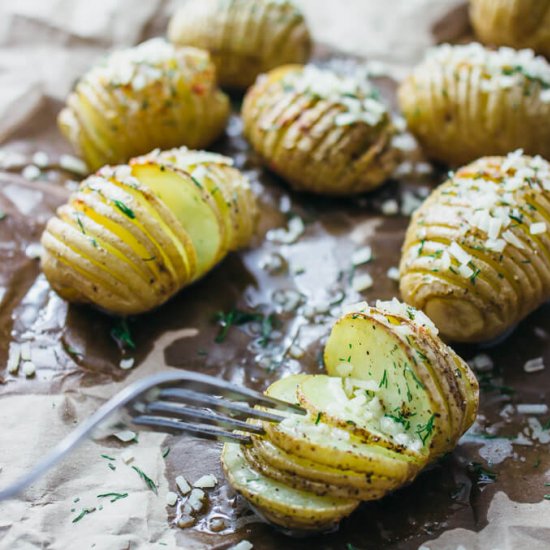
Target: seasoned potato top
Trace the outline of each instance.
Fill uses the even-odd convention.
[[[415,214],[407,232],[401,263],[401,293],[407,302],[425,310],[438,326],[445,337],[465,341],[488,340],[502,333],[536,307],[550,295],[550,243],[548,229],[550,218],[550,164],[539,156],[534,157],[524,156],[519,150],[504,157],[485,157],[449,175],[449,179],[432,194]]]
[[[524,86],[524,92],[526,96],[537,92],[542,102],[550,102],[550,65],[542,56],[538,56],[530,49],[517,50],[507,47],[502,47],[497,50],[490,50],[477,43],[469,43],[471,44],[454,46],[446,44],[430,49],[427,54],[422,69],[429,70],[435,66],[443,66],[453,67],[458,70],[463,67],[479,71],[480,81],[480,88],[484,91],[490,91],[496,89],[507,89],[520,84]]]
[[[139,100],[139,92],[149,87],[157,87],[157,91],[168,97],[175,94],[173,88],[183,74],[187,80],[188,87],[196,94],[202,95],[215,85],[215,69],[207,52],[196,48],[178,48],[160,38],[155,38],[147,41],[135,47],[115,52],[91,69],[81,80],[80,84],[98,84],[112,89],[119,90],[119,99],[132,103],[131,107],[137,110],[150,107]]]
[[[297,66],[286,71],[281,79],[273,81],[272,86],[280,88],[289,95],[302,94],[314,99],[326,101],[340,106],[340,111],[334,115],[334,123],[338,126],[346,126],[358,122],[363,122],[371,126],[376,126],[383,121],[387,121],[389,116],[386,106],[380,101],[378,92],[369,82],[366,78],[362,79],[358,76],[342,76],[330,70],[309,65],[302,67]]]

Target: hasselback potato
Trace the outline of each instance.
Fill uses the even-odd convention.
[[[254,508],[269,521],[287,529],[307,531],[329,529],[354,510],[360,501],[377,499],[413,480],[422,468],[439,456],[452,450],[460,437],[472,424],[477,414],[479,391],[477,380],[467,364],[439,339],[435,326],[423,313],[394,299],[390,302],[377,302],[376,307],[370,307],[365,303],[357,304],[334,325],[326,346],[324,358],[328,376],[300,374],[286,377],[271,385],[265,394],[285,401],[299,404],[307,411],[305,415],[286,413],[281,423],[263,422],[265,436],[252,436],[252,445],[246,448],[227,442],[222,453],[222,464],[230,484],[253,504]]]
[[[425,59],[399,87],[399,102],[410,129],[420,142],[427,154],[433,159],[457,166],[487,155],[502,155],[521,147],[528,154],[538,154],[550,158],[550,66],[544,58],[535,56],[532,50],[514,50],[504,47],[494,52],[474,43],[463,46],[442,45],[431,50]]]
[[[256,216],[256,203],[247,180],[233,167],[231,159],[217,154],[181,148],[163,152],[155,151],[148,155],[132,159],[128,165],[106,166],[82,182],[78,190],[48,223],[42,237],[43,248],[42,268],[53,289],[70,302],[92,304],[106,311],[122,315],[142,313],[162,304],[182,288],[201,277],[228,253],[248,244],[253,234]]]
[[[527,157],[518,151],[505,157],[483,158],[459,170],[433,192],[413,216],[407,232],[402,252],[400,289],[404,300],[427,313],[445,337],[452,340],[470,342],[489,340],[502,334],[550,297],[550,236],[547,230],[550,219],[550,164],[540,157]]]
[[[499,46],[504,45],[516,48],[530,48],[550,58],[550,0],[470,0],[470,18],[477,36],[485,43]]]
[[[152,39],[130,49],[114,52],[102,63],[94,67],[78,82],[74,91],[69,95],[66,107],[59,113],[58,122],[60,129],[92,171],[106,164],[125,162],[132,156],[147,153],[156,147],[167,148],[183,145],[194,148],[206,147],[223,132],[229,115],[229,99],[217,88],[215,68],[207,52],[193,48],[178,48],[161,39]]]
[[[169,39],[176,44],[198,47],[209,51],[217,68],[220,85],[236,88],[245,88],[251,85],[259,74],[288,63],[304,63],[308,60],[311,49],[311,40],[302,12],[289,0],[226,0],[222,2],[218,0],[189,0],[177,11],[170,22],[168,32]]]
[[[389,176],[396,164],[396,151],[390,146],[394,130],[388,110],[378,98],[378,92],[364,79],[339,75],[332,71],[311,66],[290,65],[276,69],[260,77],[245,97],[242,112],[245,136],[269,168],[284,178],[294,189],[328,195],[348,195],[370,190],[382,184]]]

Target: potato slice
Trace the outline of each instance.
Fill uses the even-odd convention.
[[[290,415],[278,424],[263,423],[267,436],[276,445],[288,453],[334,468],[353,470],[360,473],[390,477],[398,482],[402,482],[412,479],[422,464],[412,456],[393,451],[377,444],[369,443],[345,430],[319,422],[315,416]],[[290,402],[297,402],[296,394],[298,386],[307,375],[295,375],[277,381],[268,388],[265,394]]]
[[[168,166],[161,166],[155,163],[136,159],[131,165],[134,176],[152,190],[169,207],[190,237],[197,253],[197,273],[202,275],[222,258],[225,253],[223,247],[223,225],[218,211],[209,193],[185,172]]]
[[[240,445],[233,443],[225,443],[221,458],[225,474],[232,487],[242,495],[263,513],[264,509],[268,514],[274,514],[274,517],[289,516],[294,521],[314,529],[318,527],[337,522],[356,508],[359,502],[352,499],[343,499],[319,496],[312,493],[299,490],[265,476],[254,468],[246,461]]]
[[[327,372],[331,375],[337,375],[341,372],[347,372],[355,378],[374,382],[379,388],[374,391],[388,420],[394,420],[396,425],[408,426],[407,435],[415,435],[407,446],[425,456],[429,454],[430,446],[435,436],[439,446],[439,440],[446,439],[449,431],[449,422],[443,399],[439,395],[430,372],[413,357],[411,347],[404,344],[394,331],[382,321],[367,314],[356,312],[342,317],[334,326],[326,346],[324,355]],[[391,447],[400,445],[395,436],[383,437],[377,432],[374,437],[379,443]],[[368,435],[367,427],[362,425],[361,435]],[[386,421],[387,427],[391,429],[390,423]]]
[[[320,496],[327,496],[339,498],[345,498],[358,499],[364,501],[375,500],[382,497],[387,493],[383,489],[372,487],[368,489],[359,489],[313,480],[275,467],[264,460],[254,447],[245,447],[243,451],[244,456],[248,463],[256,470],[270,478],[285,484],[296,489],[313,493]]]
[[[265,438],[253,437],[254,449],[259,460],[264,462],[279,470],[317,482],[347,489],[358,495],[375,489],[380,490],[390,490],[396,487],[396,481],[390,478],[372,474],[361,473],[351,470],[347,470],[329,467],[318,462],[302,458],[284,451]]]

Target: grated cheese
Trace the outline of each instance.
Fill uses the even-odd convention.
[[[526,373],[530,373],[537,372],[543,370],[544,370],[545,366],[543,357],[538,357],[533,359],[529,360],[525,363],[523,368]]]
[[[24,168],[22,172],[22,176],[26,179],[33,181],[39,178],[41,174],[41,171],[37,166],[33,165],[29,165]]]
[[[169,491],[166,494],[166,502],[168,506],[175,506],[175,503],[176,505],[178,499],[178,495],[175,492]]]
[[[453,241],[448,249],[449,254],[453,256],[459,263],[461,265],[468,264],[472,260],[472,256],[462,249],[459,244]]]
[[[525,414],[542,415],[548,413],[548,406],[545,404],[518,404],[516,408],[519,414]]]
[[[381,210],[383,214],[388,216],[393,215],[395,215],[399,213],[399,206],[396,200],[394,199],[389,199],[385,201],[384,201],[381,206]]]
[[[369,246],[365,246],[365,247],[358,249],[353,253],[351,258],[352,260],[352,264],[355,266],[361,265],[367,263],[372,260],[373,255],[372,254],[372,248]]]
[[[186,495],[187,494],[191,491],[191,487],[185,478],[181,475],[176,477],[175,481],[178,488],[182,495]]]
[[[22,365],[22,371],[24,375],[28,378],[34,376],[36,372],[36,368],[35,364],[31,361],[25,361]]]
[[[389,278],[394,281],[399,281],[400,279],[400,272],[398,267],[393,266],[388,269],[387,274],[388,278]]]
[[[537,222],[539,223],[534,223],[530,224],[530,234],[535,235],[541,234],[546,232],[547,231],[547,227],[545,222]]]
[[[373,286],[373,280],[369,273],[362,273],[357,275],[353,278],[352,287],[354,291],[359,292],[365,291]]]
[[[194,487],[201,488],[212,488],[216,486],[218,482],[217,478],[212,474],[206,474],[198,479],[193,485]]]

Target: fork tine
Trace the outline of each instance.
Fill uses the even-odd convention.
[[[251,424],[237,419],[211,411],[169,402],[156,401],[147,405],[146,410],[149,413],[166,413],[179,417],[204,421],[220,426],[231,429],[235,429],[260,435],[265,433],[262,427],[257,425]]]
[[[210,426],[203,426],[161,417],[149,415],[136,416],[132,421],[136,424],[149,426],[163,430],[168,429],[190,433],[201,438],[212,439],[227,442],[235,442],[241,444],[250,444],[252,439],[248,436],[223,430]]]
[[[275,422],[281,422],[285,417],[270,412],[252,408],[245,404],[206,394],[182,388],[164,388],[158,394],[158,398],[163,398],[174,399],[210,407],[219,410],[227,411],[241,418],[253,418]]]
[[[278,410],[291,412],[304,415],[308,413],[303,408],[296,404],[294,404],[271,397],[257,391],[220,379],[205,374],[185,372],[185,381],[210,386],[219,390],[222,395],[231,399],[246,400],[252,404],[257,405],[261,405]]]

